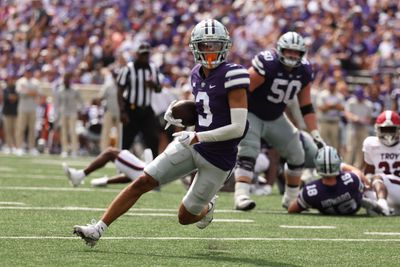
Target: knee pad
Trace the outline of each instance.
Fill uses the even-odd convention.
[[[128,176],[132,181],[139,177],[139,176],[143,174],[143,171],[146,164],[141,160],[127,150],[122,150],[118,155],[117,159],[115,161],[116,169]]]
[[[235,171],[235,177],[246,176],[252,178],[254,175],[255,158],[245,157],[239,157],[237,163],[237,167]]]
[[[301,176],[303,171],[303,165],[305,164],[298,165],[294,165],[286,163],[285,162],[284,169],[285,173],[286,173],[290,176]]]

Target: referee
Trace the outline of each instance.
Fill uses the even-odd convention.
[[[130,150],[137,133],[142,132],[146,147],[150,148],[154,156],[158,156],[159,135],[159,127],[157,118],[151,106],[151,98],[152,93],[159,93],[161,90],[159,79],[159,71],[155,64],[150,61],[150,45],[146,42],[142,42],[138,48],[136,60],[128,63],[121,69],[117,78],[118,89],[118,101],[120,109],[120,119],[123,124],[122,143],[122,149]]]

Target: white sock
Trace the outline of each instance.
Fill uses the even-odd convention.
[[[99,220],[96,224],[95,226],[97,230],[98,230],[101,235],[106,231],[108,227],[103,221]]]
[[[292,199],[296,198],[299,191],[299,187],[291,187],[287,185],[285,185],[285,195],[291,199]]]
[[[236,198],[243,195],[248,196],[250,195],[250,186],[252,186],[248,183],[240,182],[236,182],[235,187],[235,194],[234,192],[235,198]]]

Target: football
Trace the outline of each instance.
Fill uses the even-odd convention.
[[[172,114],[174,118],[178,119],[182,119],[182,124],[185,126],[190,126],[195,125],[195,124],[197,120],[197,114],[195,102],[194,102],[190,100],[181,100],[176,102],[174,106],[172,108]]]

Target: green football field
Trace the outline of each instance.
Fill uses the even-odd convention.
[[[207,229],[199,230],[194,225],[180,226],[177,219],[177,210],[180,202],[185,193],[183,185],[178,181],[163,187],[160,192],[151,192],[143,196],[132,210],[113,224],[94,248],[87,247],[82,240],[72,234],[72,225],[89,223],[92,218],[98,219],[106,207],[123,186],[112,186],[105,188],[91,188],[89,182],[91,178],[115,174],[114,168],[111,164],[87,178],[86,184],[78,188],[71,188],[61,169],[62,160],[58,157],[43,156],[31,157],[17,157],[0,155],[0,266],[206,266],[396,266],[400,266],[400,225],[398,217],[366,217],[364,210],[354,217],[334,217],[322,216],[312,213],[301,215],[288,215],[280,206],[281,197],[276,190],[270,197],[255,197],[257,204],[256,210],[249,212],[238,212],[233,209],[233,193],[220,193],[213,222]],[[73,167],[84,167],[92,158],[78,158],[66,161]]]

